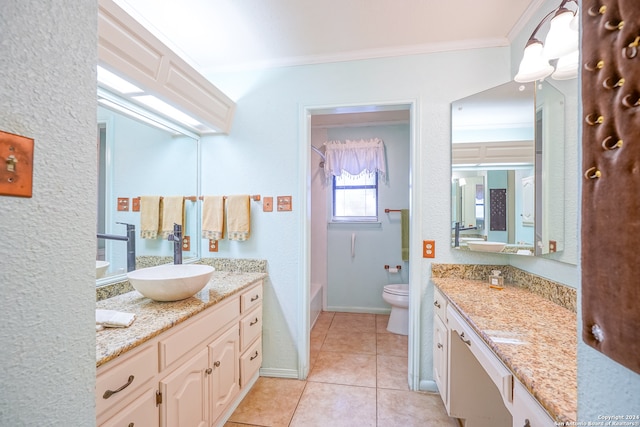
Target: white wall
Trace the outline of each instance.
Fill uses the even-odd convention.
[[[96,2],[36,0],[3,0],[0,4],[0,58],[0,129],[33,138],[35,146],[32,198],[0,197],[0,285],[2,289],[0,333],[0,426],[89,426],[94,424],[95,344],[94,318],[95,296],[95,235],[97,183],[96,150],[96,99],[95,82],[97,11]]]
[[[310,201],[301,199],[300,188],[309,185],[309,173],[300,173],[299,159],[305,158],[305,164],[309,163],[308,137],[300,138],[302,108],[326,105],[349,105],[416,100],[417,149],[415,162],[417,181],[410,183],[421,201],[411,209],[420,217],[420,228],[413,232],[412,251],[421,251],[421,239],[436,240],[436,262],[485,262],[492,258],[459,255],[450,250],[450,102],[509,80],[509,48],[493,48],[382,59],[231,73],[207,76],[237,103],[237,112],[230,135],[203,138],[203,193],[259,193],[263,195],[293,195],[293,212],[262,214],[260,205],[254,205],[252,240],[236,245],[227,245],[215,256],[232,256],[267,259],[270,277],[265,290],[265,338],[263,368],[289,374],[297,369],[298,338],[303,326],[296,316],[304,287],[310,278],[302,276],[300,265],[306,262],[300,249],[305,237],[302,232],[309,218],[301,217],[301,207]],[[422,348],[420,378],[432,379],[431,347],[433,314],[430,303],[423,303],[421,336],[417,347]],[[422,291],[412,297],[420,301],[430,301],[433,291],[429,284],[430,260],[421,260],[420,264],[411,266]]]

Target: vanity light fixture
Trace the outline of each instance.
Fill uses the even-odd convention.
[[[526,45],[521,63],[517,74],[514,79],[517,82],[530,82],[543,79],[551,75],[552,79],[561,80],[576,78],[578,73],[579,41],[578,22],[579,18],[577,0],[562,0],[559,6],[544,17],[532,33]],[[549,29],[543,44],[537,37],[537,33],[549,20]],[[570,3],[574,3],[576,9],[572,10],[566,7]],[[550,61],[554,62],[553,66]]]

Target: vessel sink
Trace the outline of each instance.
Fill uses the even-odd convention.
[[[156,301],[176,301],[188,298],[194,295],[206,286],[214,271],[214,268],[210,266],[194,264],[182,264],[174,265],[173,264],[146,268],[129,272],[127,276],[133,288],[145,296]]]
[[[479,241],[468,241],[467,244],[470,249],[475,251],[492,252],[500,252],[506,247],[506,243],[501,242]]]
[[[110,264],[110,263],[106,261],[96,260],[96,277],[97,279],[102,278],[105,274]]]

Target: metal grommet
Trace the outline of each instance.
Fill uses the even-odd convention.
[[[590,179],[596,179],[601,177],[602,175],[600,171],[595,167],[590,167],[584,174],[585,178]]]
[[[599,7],[598,6],[594,6],[588,9],[588,14],[591,16],[595,17],[599,15],[603,15],[606,11],[607,9],[606,5],[603,5]]]
[[[604,62],[603,60],[599,60],[597,63],[593,64],[592,62],[588,62],[584,64],[584,68],[588,71],[596,71],[602,69],[604,66]]]
[[[586,123],[590,125],[602,124],[604,121],[604,117],[595,113],[594,113],[587,115],[585,118]]]
[[[632,42],[627,46],[622,49],[623,55],[628,59],[632,59],[636,57],[638,52],[638,47],[640,43],[640,36],[637,36],[633,42]]]
[[[625,82],[625,81],[624,77],[619,79],[614,83],[615,78],[609,77],[604,80],[602,84],[604,88],[609,89],[614,89],[614,88],[623,86]]]
[[[612,136],[608,136],[608,137],[604,139],[602,143],[602,147],[606,150],[612,150],[620,148],[623,144],[623,140],[619,139],[616,141]]]
[[[625,95],[622,101],[622,103],[625,107],[632,108],[640,106],[640,97],[637,95],[635,95],[635,101],[633,101],[633,95],[629,94]]]
[[[609,21],[607,21],[604,25],[604,27],[608,30],[612,31],[619,30],[623,29],[624,25],[624,21],[622,20],[617,23],[618,24],[613,24]]]

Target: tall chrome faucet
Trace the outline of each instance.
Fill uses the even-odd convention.
[[[174,264],[182,264],[182,226],[178,224],[174,223],[173,234],[168,235],[168,240],[174,242]]]
[[[116,224],[125,225],[127,232],[126,236],[106,234],[97,233],[97,238],[101,239],[110,240],[127,241],[127,273],[136,269],[136,261],[135,238],[135,225],[131,224],[116,222]]]

